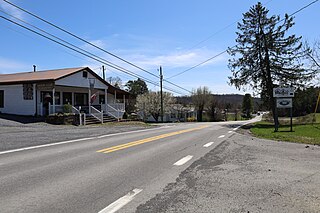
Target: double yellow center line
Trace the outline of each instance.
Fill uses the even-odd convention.
[[[161,139],[172,136],[180,134],[189,132],[206,128],[209,125],[204,125],[206,126],[202,126],[195,128],[183,130],[178,131],[164,134],[148,138],[135,141],[119,145],[99,150],[96,152],[103,153],[108,153],[124,149],[134,146]]]

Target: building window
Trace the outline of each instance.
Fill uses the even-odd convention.
[[[72,106],[72,93],[70,92],[63,92],[63,104],[71,104]]]
[[[105,95],[99,95],[99,104],[105,104]]]
[[[52,92],[49,92],[41,91],[40,101],[43,102],[50,102],[50,104],[53,104],[52,97]],[[60,105],[60,92],[55,92],[55,105]]]
[[[88,94],[86,93],[76,93],[74,94],[75,104],[73,105],[78,106],[88,106]]]
[[[33,100],[33,84],[23,84],[23,96],[24,100]]]
[[[83,73],[83,78],[88,78],[88,72],[84,71],[83,71],[82,75]]]
[[[55,92],[55,105],[60,105],[61,104],[61,100],[60,102],[61,99],[60,98],[60,92]]]
[[[4,90],[0,90],[0,108],[4,108]]]

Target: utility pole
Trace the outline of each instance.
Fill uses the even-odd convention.
[[[105,77],[105,67],[106,66],[102,65],[103,77],[104,80],[106,80]]]
[[[161,106],[161,121],[163,124],[163,92],[162,85],[163,79],[162,68],[160,65],[160,92]]]

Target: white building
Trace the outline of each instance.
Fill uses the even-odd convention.
[[[72,111],[76,113],[82,112],[90,115],[107,114],[120,119],[125,111],[125,103],[130,93],[114,87],[108,83],[89,68],[87,67],[80,68],[74,68],[51,70],[10,74],[0,74],[0,112],[3,113],[21,115],[36,115],[43,116],[56,113],[63,111],[63,107],[66,103],[72,105]]]

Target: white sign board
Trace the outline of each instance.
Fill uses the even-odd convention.
[[[292,88],[282,88],[278,87],[280,88],[273,88],[273,97],[280,98],[290,97],[294,97],[294,89]]]
[[[278,98],[277,101],[277,108],[292,108],[292,98]]]

